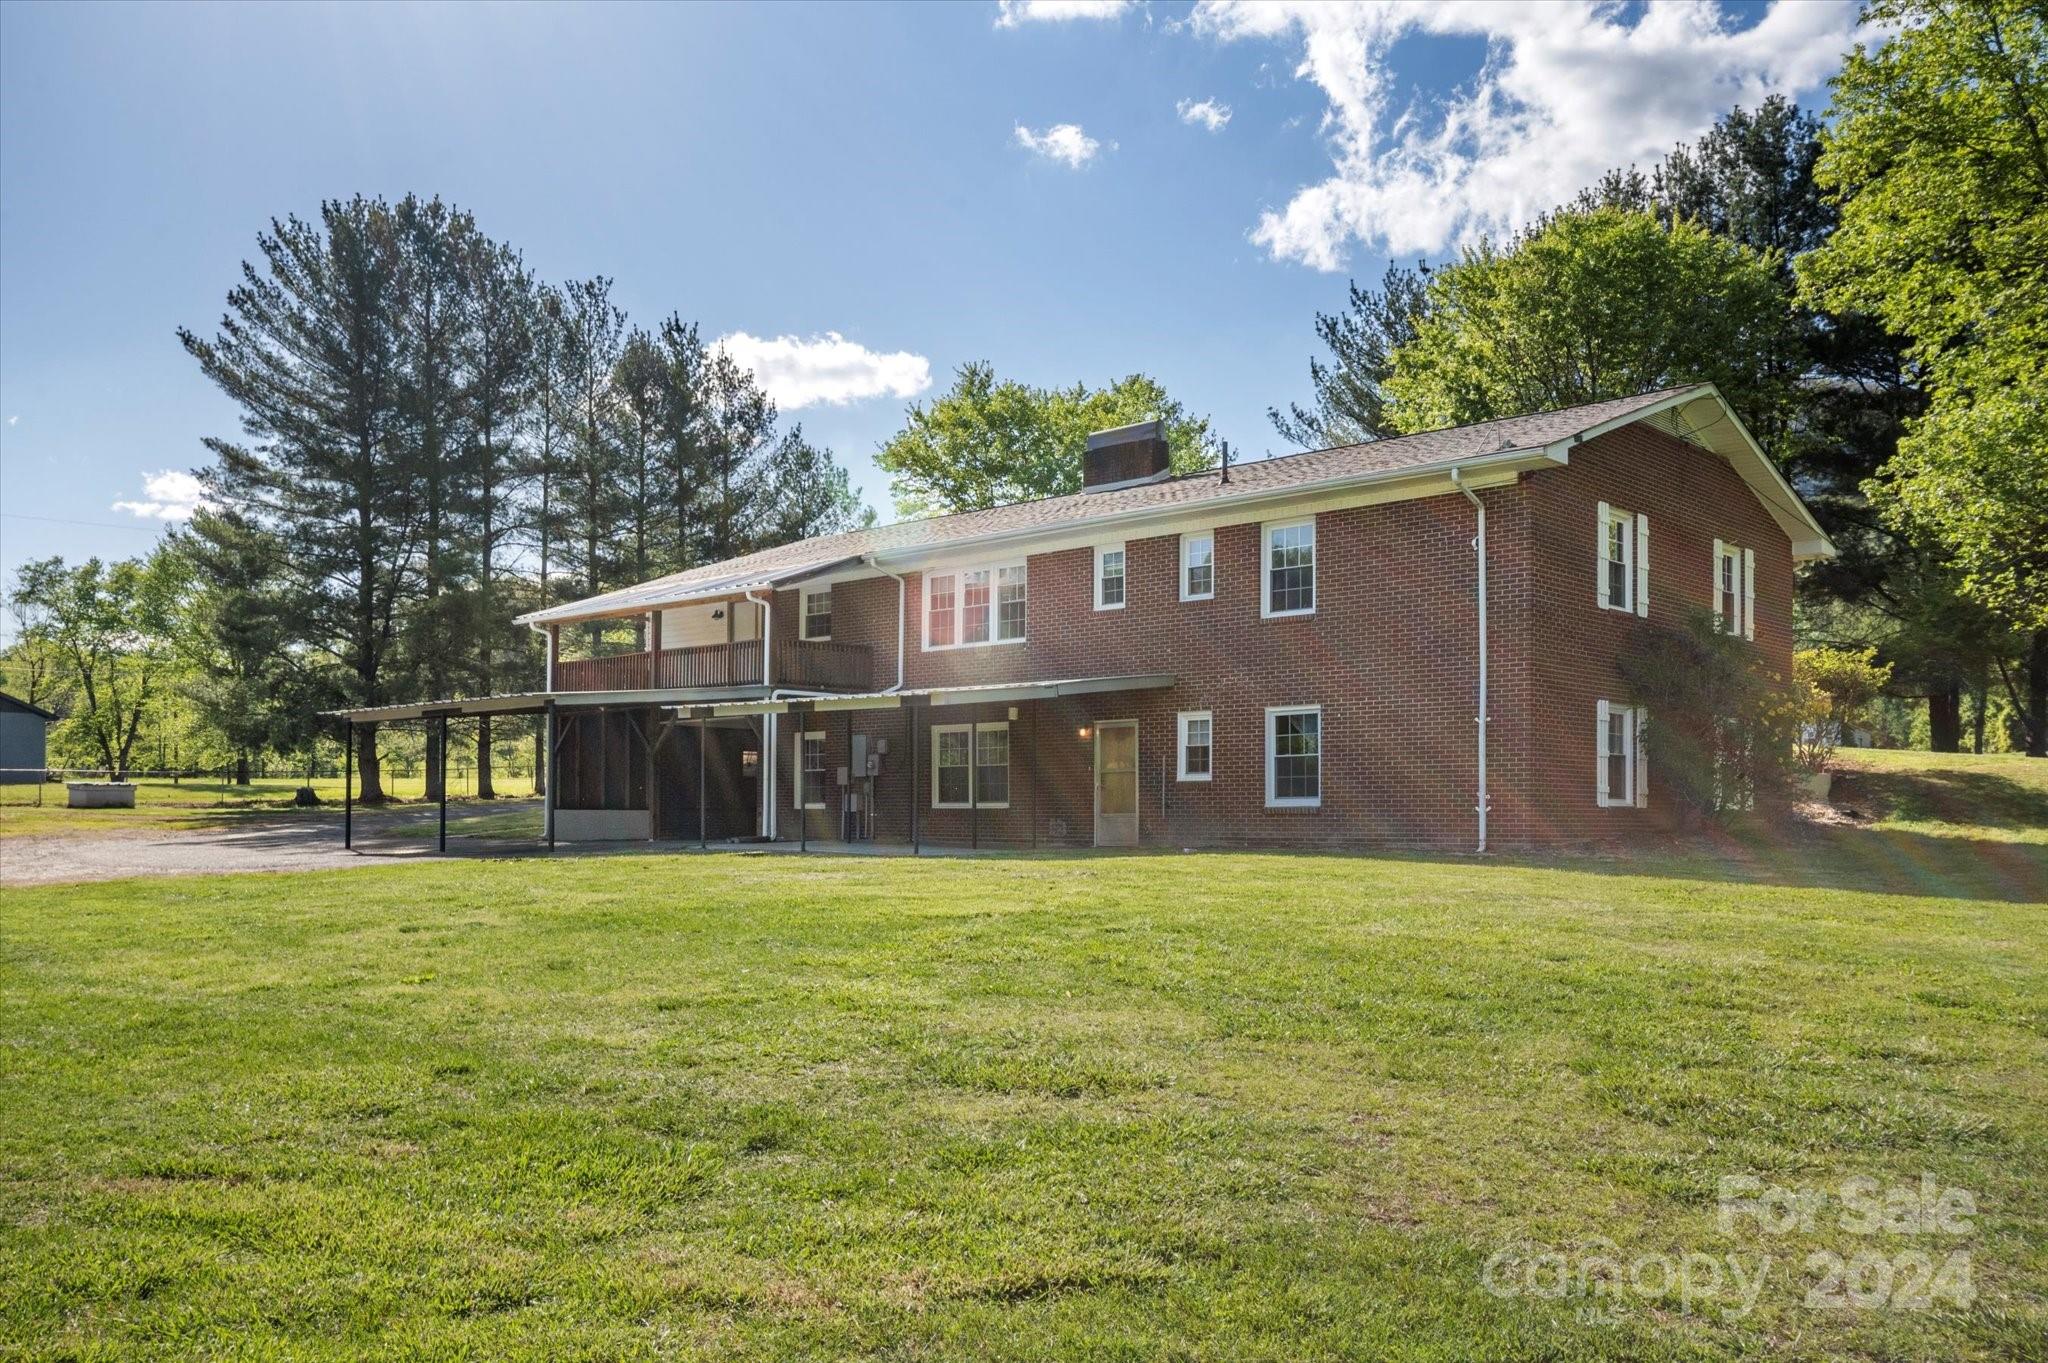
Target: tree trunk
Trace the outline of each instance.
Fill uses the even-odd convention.
[[[251,783],[251,767],[249,755],[245,750],[237,753],[235,765],[235,785],[248,787]]]
[[[2036,630],[2032,637],[2027,666],[2028,685],[2027,712],[2027,755],[2031,757],[2048,757],[2048,629]]]
[[[377,727],[372,722],[357,725],[358,759],[358,772],[360,783],[359,802],[366,804],[382,804],[387,799],[381,784],[381,773],[376,744]]]
[[[1977,755],[1983,755],[1985,751],[1988,689],[1989,685],[1987,681],[1972,688],[1972,706],[1971,725],[1973,752]]]
[[[1944,688],[1929,695],[1928,704],[1931,750],[1940,753],[1958,753],[1961,747],[1961,712],[1959,683],[1949,682]]]
[[[477,725],[476,758],[476,797],[483,800],[496,799],[493,783],[491,746],[492,742],[491,718],[487,714],[478,716]]]

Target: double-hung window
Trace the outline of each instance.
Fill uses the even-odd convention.
[[[1713,602],[1715,614],[1722,632],[1754,640],[1755,552],[1716,539],[1714,545]]]
[[[926,648],[930,649],[956,646],[957,574],[928,574],[925,580],[927,608]]]
[[[967,568],[928,573],[925,578],[925,617],[924,648],[928,650],[1023,642],[1027,624],[1027,569],[1020,564]]]
[[[792,802],[797,809],[822,809],[826,807],[826,779],[825,758],[826,736],[824,731],[798,732],[795,743],[796,767],[798,778],[792,791]]]
[[[1600,700],[1596,707],[1596,804],[1601,807],[1647,806],[1646,755],[1643,743],[1645,713],[1642,708]]]
[[[1121,544],[1098,546],[1095,551],[1095,575],[1094,606],[1096,610],[1122,609],[1126,600],[1127,559],[1125,546]]]
[[[1312,614],[1315,609],[1316,522],[1311,519],[1267,524],[1263,528],[1264,586],[1262,600],[1262,615],[1269,618]]]
[[[1004,722],[932,726],[932,805],[936,808],[1009,808],[1010,754],[1008,723]]]
[[[1212,532],[1182,534],[1180,541],[1180,599],[1184,601],[1208,600],[1215,596],[1214,536]]]
[[[1320,805],[1321,721],[1321,706],[1270,707],[1266,713],[1266,806],[1271,807],[1314,807]]]
[[[961,573],[961,590],[960,641],[964,644],[981,644],[989,642],[992,628],[991,569],[977,569]]]
[[[832,626],[832,594],[830,588],[820,589],[804,589],[802,596],[801,626],[800,637],[807,641],[827,641],[831,638]]]
[[[1178,719],[1178,780],[1183,781],[1208,781],[1212,779],[1213,761],[1213,717],[1210,711],[1179,712]]]
[[[1025,568],[1019,565],[1001,567],[997,571],[996,639],[1000,642],[1018,641],[1025,637],[1027,602],[1027,581]]]
[[[1644,616],[1648,615],[1648,518],[1644,515],[1634,515],[1602,501],[1597,507],[1596,600],[1601,608]]]

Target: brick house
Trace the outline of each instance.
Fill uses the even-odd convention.
[[[1697,386],[1171,478],[1156,422],[1091,436],[1082,493],[811,539],[522,616],[550,640],[542,692],[352,713],[356,721],[543,711],[555,754],[549,813],[551,837],[856,840],[965,846],[1160,845],[1518,845],[1628,838],[1664,827],[1670,811],[1615,666],[1640,631],[1706,606],[1779,672],[1789,673],[1794,562],[1832,553],[1825,535],[1716,389]],[[635,620],[642,651],[570,660],[563,645],[592,620]]]

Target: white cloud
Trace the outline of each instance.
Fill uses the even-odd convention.
[[[1250,236],[1277,258],[1332,271],[1342,268],[1350,243],[1361,242],[1396,255],[1436,251],[1483,234],[1510,232],[1569,198],[1610,168],[1651,163],[1737,104],[1753,107],[1768,94],[1818,92],[1850,46],[1857,12],[1853,0],[1776,1],[1753,26],[1736,32],[1710,0],[1663,0],[1637,12],[1590,0],[1537,5],[1469,1],[1428,6],[1203,0],[1190,21],[1196,32],[1221,41],[1276,40],[1298,48],[1297,78],[1314,82],[1328,102],[1323,121],[1335,168],[1329,179],[1299,189],[1283,208],[1263,214]],[[1484,66],[1461,88],[1396,108],[1392,50],[1410,34],[1484,38],[1489,48]]]
[[[1200,126],[1213,133],[1221,131],[1231,120],[1233,112],[1230,106],[1221,104],[1211,97],[1198,102],[1184,98],[1177,102],[1176,107],[1180,120],[1192,126]]]
[[[1099,20],[1115,18],[1131,6],[1133,0],[999,0],[996,27],[1013,28],[1027,22],[1063,22],[1077,20]]]
[[[17,426],[21,416],[17,414],[8,416],[6,425],[11,426]]]
[[[189,520],[198,509],[208,503],[203,483],[191,473],[180,470],[164,470],[144,475],[143,499],[115,501],[111,509],[129,512],[138,517],[169,522]]]
[[[878,396],[911,397],[931,387],[930,363],[924,356],[902,351],[887,353],[873,351],[832,331],[806,338],[789,334],[766,339],[735,331],[716,341],[738,363],[752,371],[768,395],[785,411],[819,404],[840,405]]]
[[[1080,168],[1094,159],[1102,149],[1102,143],[1086,134],[1078,124],[1065,123],[1052,126],[1039,133],[1021,124],[1016,125],[1014,135],[1017,143],[1028,150],[1076,169]]]

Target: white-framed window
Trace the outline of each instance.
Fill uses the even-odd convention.
[[[1271,807],[1313,807],[1321,805],[1321,706],[1269,707],[1266,712],[1266,806]]]
[[[1316,522],[1312,517],[1304,520],[1269,523],[1262,528],[1262,556],[1264,567],[1261,612],[1267,618],[1307,615],[1315,611]]]
[[[1713,609],[1722,630],[1728,634],[1754,640],[1755,558],[1753,551],[1716,539],[1714,543]]]
[[[1009,807],[1010,767],[1009,731],[1007,722],[932,726],[932,807],[937,808],[983,808],[1004,809]]]
[[[1125,605],[1127,592],[1127,556],[1124,544],[1096,546],[1094,557],[1094,607],[1097,611],[1120,609]]]
[[[1596,804],[1601,807],[1647,807],[1647,776],[1646,753],[1643,743],[1645,712],[1642,708],[1603,700],[1596,704]]]
[[[961,590],[959,639],[964,644],[984,644],[990,641],[993,623],[992,570],[983,568],[965,571],[960,576]]]
[[[1007,723],[1000,722],[975,726],[974,800],[978,807],[1004,809],[1009,808],[1010,766],[1010,737]]]
[[[793,806],[800,809],[824,809],[826,805],[826,774],[825,761],[826,735],[824,731],[797,732],[794,739],[797,780],[793,783],[792,796]]]
[[[800,637],[806,641],[827,641],[831,639],[832,625],[832,594],[829,587],[820,589],[804,589],[802,593],[802,609],[800,615]]]
[[[1021,565],[999,567],[997,571],[996,641],[1001,642],[1012,642],[1024,640],[1026,627],[1028,587],[1026,569]]]
[[[1178,776],[1179,781],[1211,781],[1213,771],[1213,717],[1210,711],[1187,711],[1179,713],[1177,722]]]
[[[1180,538],[1180,600],[1193,601],[1213,599],[1215,592],[1214,532],[1184,533]]]
[[[1649,589],[1648,516],[1630,513],[1603,501],[1598,504],[1596,558],[1596,599],[1599,607],[1647,617]]]
[[[1024,642],[1027,621],[1028,573],[1023,563],[933,571],[925,575],[924,646],[925,651]]]

